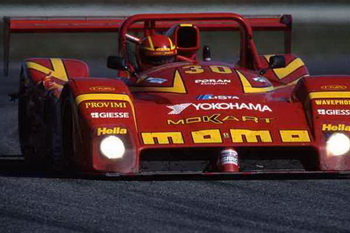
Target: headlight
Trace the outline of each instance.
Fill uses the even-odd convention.
[[[349,151],[350,149],[350,139],[345,134],[341,133],[335,133],[331,135],[327,141],[327,151],[331,154],[335,156],[338,156],[343,155]]]
[[[100,142],[100,150],[104,156],[105,156],[110,159],[117,159],[122,158],[125,152],[125,147],[123,141],[119,138],[115,136],[109,136],[105,138]]]

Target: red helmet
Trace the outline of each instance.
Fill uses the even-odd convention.
[[[144,38],[141,42],[138,53],[139,61],[139,65],[142,70],[148,69],[152,67],[175,61],[177,53],[176,47],[170,38],[166,36],[155,34],[157,35],[148,36]]]

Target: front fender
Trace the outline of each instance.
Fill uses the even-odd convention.
[[[320,170],[335,170],[339,171],[346,170],[350,170],[350,152],[340,156],[336,156],[327,151],[326,148],[327,141],[330,136],[336,132],[339,132],[345,134],[350,138],[350,76],[330,75],[326,76],[312,76],[303,78],[297,85],[294,90],[292,96],[292,100],[302,102],[311,129],[312,129],[320,156]]]
[[[95,172],[104,172],[131,173],[136,172],[138,163],[136,154],[137,140],[132,136],[137,134],[137,126],[133,98],[127,86],[121,81],[116,79],[100,78],[91,78],[87,79],[81,78],[75,78],[67,83],[61,99],[62,103],[67,102],[68,97],[72,110],[72,116],[76,126],[72,128],[75,140],[79,140],[82,150],[76,151],[78,162],[90,161],[86,169]],[[109,159],[100,153],[99,145],[102,139],[111,135],[117,136],[122,139],[126,148],[126,152],[123,158],[119,159]]]
[[[54,92],[55,96],[59,97],[64,84],[72,78],[77,77],[89,77],[89,69],[86,63],[82,61],[73,59],[47,58],[30,58],[25,60],[22,64],[22,68],[26,82],[31,83],[35,85],[43,85],[45,89]]]

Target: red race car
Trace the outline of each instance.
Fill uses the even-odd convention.
[[[231,13],[200,13],[196,14],[140,14],[122,18],[6,18],[5,60],[8,64],[9,33],[18,32],[119,31],[119,55],[108,57],[107,66],[118,71],[116,77],[96,78],[90,76],[87,64],[79,60],[55,58],[28,58],[23,63],[20,80],[19,103],[19,128],[21,148],[26,159],[37,164],[60,164],[81,172],[104,174],[132,175],[141,174],[197,173],[202,174],[228,173],[251,174],[265,172],[345,172],[350,170],[350,121],[350,76],[310,76],[302,60],[291,53],[291,16],[246,17]],[[211,47],[201,44],[202,35],[208,31],[236,31],[239,35],[238,59],[234,62],[216,61],[211,54]],[[253,31],[283,31],[285,54],[260,55],[254,42]],[[230,41],[226,46],[230,48],[234,41]]]

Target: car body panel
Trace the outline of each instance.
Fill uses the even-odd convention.
[[[70,161],[78,171],[97,173],[140,174],[150,172],[192,172],[186,168],[196,162],[198,172],[207,174],[226,173],[254,174],[258,172],[294,172],[299,171],[295,164],[296,160],[305,172],[337,172],[350,170],[350,152],[337,156],[332,155],[327,149],[328,139],[335,133],[348,135],[350,131],[348,120],[350,113],[350,76],[311,76],[301,58],[291,53],[278,54],[285,62],[283,67],[272,68],[268,60],[276,54],[259,55],[255,46],[250,21],[237,14],[202,13],[198,14],[142,14],[129,17],[119,26],[119,52],[127,67],[118,71],[118,77],[90,77],[87,65],[79,60],[54,58],[29,58],[22,65],[21,103],[27,103],[21,122],[40,122],[29,124],[31,136],[37,139],[32,141],[23,135],[21,145],[29,145],[33,151],[40,151],[48,157],[59,147],[56,160]],[[127,33],[143,30],[145,35],[151,35],[157,27],[164,29],[167,24],[170,30],[182,20],[186,22],[205,22],[201,28],[212,30],[221,20],[227,28],[240,29],[241,41],[240,60],[234,64],[218,61],[202,61],[195,56],[184,58],[179,56],[176,62],[155,67],[146,71],[141,71],[134,65],[127,44],[131,41],[137,44],[140,40]],[[112,135],[124,142],[125,154],[117,159],[106,158],[101,149],[101,142]],[[236,170],[226,170],[223,157],[229,150],[237,152]],[[46,146],[33,143],[44,139],[53,142]],[[289,26],[277,28],[289,31]],[[271,28],[275,26],[275,21],[270,21]],[[263,20],[267,29],[269,23]],[[283,163],[275,166],[275,161]],[[139,22],[145,22],[142,28]],[[51,121],[55,127],[49,127]],[[27,152],[30,156],[36,153]]]

